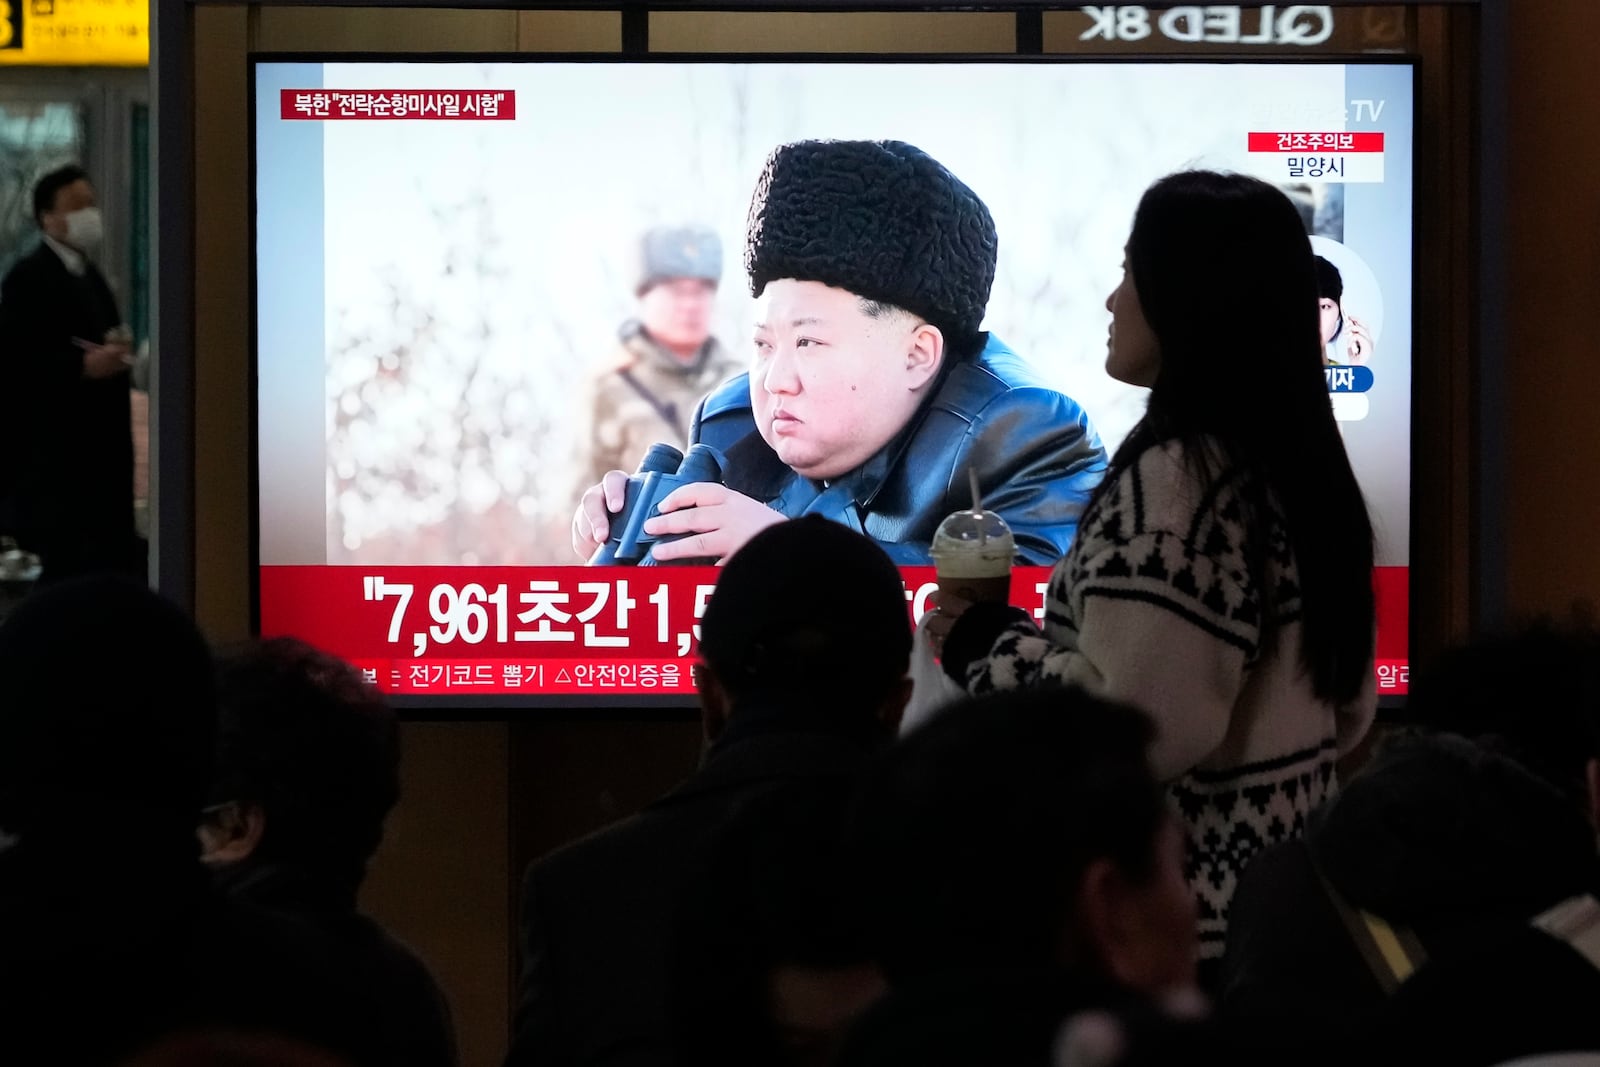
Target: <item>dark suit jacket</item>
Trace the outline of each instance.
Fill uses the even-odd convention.
[[[531,867],[524,884],[521,921],[522,975],[509,1065],[573,1065],[651,1067],[673,1063],[667,1003],[672,940],[686,885],[726,824],[742,805],[788,785],[831,778],[848,783],[870,755],[865,748],[824,733],[761,732],[714,747],[701,770],[670,794],[630,818],[548,856]]]
[[[733,379],[704,399],[691,426],[690,442],[710,444],[727,454],[724,484],[791,517],[817,513],[874,538],[899,565],[931,565],[930,544],[940,522],[951,513],[971,506],[967,469],[976,469],[985,507],[1004,518],[1014,533],[1019,564],[1050,565],[1065,555],[1084,507],[1106,470],[1107,456],[1084,410],[1071,398],[1045,384],[1018,355],[991,334],[980,353],[950,364],[938,387],[899,435],[858,469],[823,487],[788,468],[756,432],[747,374]]]
[[[1310,817],[1305,835],[1263,850],[1245,867],[1232,902],[1221,974],[1220,1012],[1268,1059],[1302,1065],[1374,1062],[1364,1048],[1374,1026],[1391,1003],[1329,893],[1330,886],[1348,906],[1380,916],[1396,928],[1409,928],[1427,958],[1439,964],[1481,947],[1561,901],[1599,885],[1592,829],[1560,792],[1512,761],[1449,734],[1393,743]],[[1465,1063],[1442,1053],[1405,1062]]]
[[[341,982],[340,999],[361,1006],[351,1017],[360,1019],[366,1032],[364,1046],[375,1061],[387,1067],[451,1067],[458,1062],[453,1022],[446,998],[426,964],[411,949],[357,909],[354,890],[295,865],[248,861],[218,872],[215,884],[232,900],[296,919],[334,962],[328,977]]]
[[[0,283],[0,375],[5,401],[0,413],[7,473],[0,475],[0,495],[9,499],[13,530],[21,542],[40,553],[51,573],[103,568],[128,569],[133,545],[133,452],[129,374],[94,380],[83,378],[83,354],[75,339],[98,343],[121,321],[114,298],[102,274],[90,262],[83,277],[74,276],[53,250],[43,243],[17,264]]]
[[[175,848],[141,850],[112,843],[86,857],[78,841],[33,847],[28,839],[0,855],[0,1064],[51,1063],[107,1067],[168,1034],[215,1030],[277,1034],[332,1051],[354,1067],[386,1067],[414,1061],[394,1056],[394,1035],[380,1031],[392,1006],[380,1010],[342,946],[312,924],[221,896],[196,859]]]
[[[1572,945],[1529,924],[1485,925],[1478,933],[1478,943],[1454,959],[1433,959],[1398,989],[1388,1003],[1366,1064],[1448,1063],[1460,1067],[1487,1067],[1535,1057],[1600,1049],[1600,969]]]

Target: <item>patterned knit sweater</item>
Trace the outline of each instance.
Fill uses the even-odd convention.
[[[971,661],[966,680],[972,692],[1069,683],[1146,710],[1158,725],[1151,763],[1168,788],[1190,837],[1187,874],[1199,906],[1202,959],[1221,956],[1229,904],[1243,866],[1263,847],[1302,833],[1308,813],[1335,789],[1335,759],[1363,737],[1377,705],[1372,678],[1355,705],[1337,708],[1317,698],[1300,661],[1299,591],[1294,557],[1280,516],[1265,516],[1268,559],[1267,587],[1258,589],[1249,572],[1238,475],[1228,470],[1202,485],[1174,444],[1150,448],[1106,491],[1084,517],[1070,552],[1055,568],[1048,589],[1043,633],[1023,620],[1013,620],[985,655]],[[1278,622],[1263,644],[1262,619],[1270,602]]]

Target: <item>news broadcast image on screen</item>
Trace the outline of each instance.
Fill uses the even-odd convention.
[[[1379,695],[1405,693],[1411,460],[1413,68],[1409,62],[825,61],[572,60],[530,57],[512,62],[311,62],[258,58],[254,68],[255,328],[259,627],[264,634],[294,633],[354,661],[384,690],[460,704],[487,696],[557,703],[592,697],[635,703],[691,698],[697,624],[717,577],[715,566],[593,565],[572,546],[578,499],[606,468],[634,471],[655,443],[683,451],[699,402],[751,367],[757,316],[744,263],[747,214],[764,162],[777,146],[812,140],[893,140],[927,152],[984,201],[998,235],[998,265],[981,327],[1033,377],[1078,404],[1109,453],[1141,416],[1147,393],[1107,376],[1107,296],[1120,280],[1124,245],[1140,194],[1156,178],[1188,167],[1238,171],[1276,183],[1298,205],[1317,256],[1328,393],[1376,527]],[[908,619],[924,611],[934,587],[925,534],[896,545],[907,581]],[[1053,548],[1013,570],[1012,601],[1041,615]],[[1208,249],[1194,248],[1194,270],[1205,271]]]

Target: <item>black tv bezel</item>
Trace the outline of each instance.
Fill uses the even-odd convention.
[[[1417,52],[1369,53],[1063,53],[671,52],[503,52],[261,51],[247,53],[247,164],[249,188],[248,279],[248,490],[249,628],[252,636],[260,636],[259,304],[257,240],[257,67],[274,63],[468,65],[560,63],[614,65],[663,64],[973,65],[978,64],[1074,65],[1365,65],[1408,66],[1413,69],[1412,110],[1414,129],[1417,124],[1418,79],[1424,58]],[[675,720],[692,718],[699,698],[692,692],[681,694],[539,694],[439,695],[387,694],[386,698],[406,719],[424,721],[507,721],[580,717],[586,720]],[[1408,527],[1413,533],[1408,549],[1407,658],[1416,644],[1410,559],[1415,555],[1415,478],[1417,395],[1414,385],[1417,326],[1413,312],[1410,339],[1413,379],[1409,420],[1411,468],[1408,478]],[[1407,694],[1378,694],[1379,713],[1404,719]],[[1417,226],[1412,224],[1411,293],[1416,294]],[[1416,143],[1413,139],[1413,175],[1410,211],[1414,223],[1417,209]]]

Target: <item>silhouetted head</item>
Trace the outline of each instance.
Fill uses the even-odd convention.
[[[1329,407],[1317,338],[1317,280],[1310,243],[1295,207],[1280,190],[1253,177],[1191,170],[1171,175],[1153,184],[1140,201],[1127,244],[1128,267],[1145,316],[1160,346],[1160,371],[1153,384],[1151,406],[1184,426],[1228,425],[1231,420],[1273,419],[1272,410]]]
[[[289,864],[356,889],[382,838],[384,821],[399,797],[399,739],[396,719],[379,692],[346,662],[292,638],[281,637],[251,644],[223,656],[219,669],[219,728],[217,765],[202,831],[208,863],[219,867],[248,862]]]
[[[854,849],[872,875],[863,891],[881,947],[880,959],[892,983],[931,977],[943,971],[1000,972],[1070,970],[1152,995],[1191,986],[1197,950],[1194,902],[1184,874],[1182,834],[1147,761],[1154,728],[1143,714],[1074,689],[1024,690],[968,701],[943,712],[888,751],[868,779],[858,814]]]
[[[157,866],[164,856],[195,856],[194,823],[210,779],[216,720],[211,656],[203,637],[183,610],[127,578],[93,577],[65,581],[32,594],[0,627],[0,678],[4,678],[5,698],[0,703],[0,831],[27,847],[80,852],[86,863],[109,848],[138,853]]]
[[[1560,790],[1575,808],[1590,811],[1589,766],[1600,757],[1600,632],[1591,623],[1539,621],[1494,633],[1485,633],[1450,648],[1414,673],[1406,714],[1424,726],[1469,736],[1491,750],[1510,757]]]
[[[809,516],[773,525],[755,536],[726,562],[702,620],[700,677],[709,735],[716,736],[727,717],[762,707],[779,707],[812,726],[863,738],[892,734],[906,699],[911,632],[901,574],[882,549],[866,537],[821,517]]]

